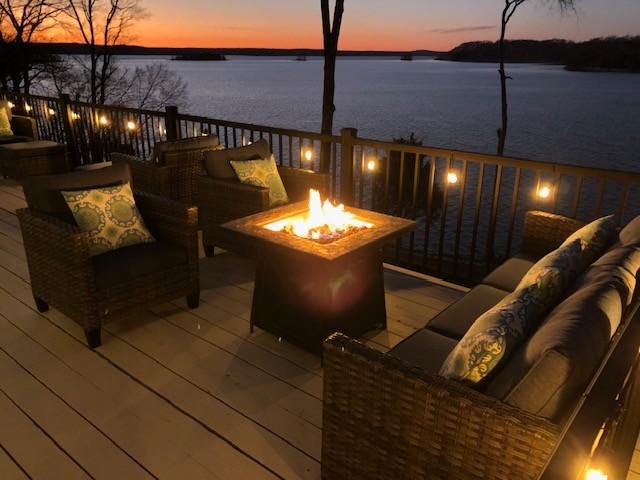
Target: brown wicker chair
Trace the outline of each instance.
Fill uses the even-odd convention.
[[[101,344],[101,328],[103,324],[126,315],[136,308],[185,296],[191,309],[197,307],[199,302],[198,244],[197,235],[197,209],[152,194],[135,192],[135,200],[147,226],[157,241],[152,243],[128,247],[92,257],[89,253],[87,234],[80,231],[73,221],[60,194],[60,190],[85,188],[116,183],[131,177],[127,165],[115,165],[103,169],[52,176],[30,177],[25,183],[25,194],[30,208],[17,211],[21,227],[29,269],[33,294],[38,310],[44,313],[51,305],[81,325],[85,332],[89,347],[94,348]]]
[[[127,163],[131,168],[133,179],[137,190],[163,196],[190,205],[195,205],[197,197],[198,178],[204,174],[202,166],[202,156],[205,151],[221,148],[217,135],[187,138],[174,141],[158,142],[154,146],[151,160],[146,161],[134,156],[118,152],[110,154],[112,161]]]
[[[38,140],[38,133],[35,119],[29,116],[17,115],[13,114],[6,100],[0,100],[0,109],[4,109],[8,116],[13,134],[14,135],[0,137],[0,144],[24,142]]]
[[[452,479],[537,479],[551,456],[561,436],[564,420],[553,421],[527,412],[491,396],[408,363],[390,354],[384,354],[337,332],[324,342],[324,380],[322,462],[322,477],[326,479],[421,479],[425,478]],[[527,212],[523,235],[523,252],[542,256],[555,248],[585,223],[543,212]]]
[[[198,207],[200,214],[200,224],[202,231],[203,245],[207,256],[213,256],[215,246],[226,248],[216,238],[216,230],[218,226],[231,220],[257,213],[269,209],[269,192],[267,188],[243,184],[237,180],[218,179],[207,176],[199,177],[199,192]],[[329,175],[312,171],[280,166],[278,169],[291,203],[308,198],[310,188],[318,190],[324,194],[328,193]]]

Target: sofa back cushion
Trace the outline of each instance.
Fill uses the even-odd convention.
[[[619,242],[623,245],[640,245],[640,216],[637,216],[624,227],[619,233]]]
[[[207,136],[193,137],[177,140],[158,142],[154,144],[152,157],[156,163],[163,165],[167,165],[167,155],[183,152],[199,150],[204,152],[221,148],[219,138],[215,135],[209,135]],[[171,158],[175,158],[175,155],[171,155]]]
[[[487,386],[485,392],[525,411],[557,421],[561,420],[578,397],[604,355],[611,337],[619,325],[624,307],[619,291],[618,280],[605,275],[593,279],[569,296],[552,311],[533,335],[511,358]]]
[[[261,139],[249,145],[236,148],[230,148],[205,152],[204,157],[204,166],[207,173],[212,178],[228,180],[237,180],[238,178],[229,161],[240,161],[271,158],[271,152],[269,144],[266,139]]]
[[[25,178],[23,186],[25,197],[29,208],[38,212],[53,216],[69,223],[74,223],[72,214],[61,192],[66,191],[83,190],[118,185],[131,182],[131,173],[127,163],[115,163],[111,166],[95,170],[79,171],[56,175],[33,176]]]

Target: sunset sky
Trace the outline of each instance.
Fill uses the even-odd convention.
[[[150,16],[135,26],[135,37],[130,43],[152,46],[319,48],[322,44],[319,0],[181,0],[142,0]],[[345,0],[345,12],[340,45],[341,49],[411,50],[418,49],[447,50],[465,41],[495,39],[498,34],[497,26],[503,0]],[[544,0],[529,0],[514,17],[509,36],[513,38],[562,38],[582,40],[598,36],[640,34],[640,0],[576,0],[577,14],[562,15],[545,4]]]

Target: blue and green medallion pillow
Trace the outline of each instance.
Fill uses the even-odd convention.
[[[558,271],[558,275],[555,277],[558,289],[563,291],[576,280],[579,274],[586,268],[583,264],[583,252],[580,240],[576,239],[561,246],[536,262],[528,271],[521,280],[515,290],[523,288],[531,284],[536,282],[538,275],[546,269],[554,269]]]
[[[474,385],[482,382],[528,338],[546,316],[562,299],[577,271],[581,252],[579,242],[576,241],[561,250],[547,266],[536,269],[524,286],[518,288],[496,305],[475,320],[471,327],[449,355],[441,367],[440,374],[446,378],[466,382]]]
[[[616,234],[617,226],[614,215],[610,215],[598,219],[581,228],[568,237],[562,245],[565,246],[576,240],[580,240],[582,250],[581,267],[585,269],[601,256],[602,256]]]
[[[272,154],[270,157],[265,159],[243,160],[231,160],[230,163],[241,183],[267,188],[269,189],[269,206],[272,207],[288,203],[289,199],[285,188],[277,168],[275,158]]]
[[[154,238],[148,230],[136,206],[131,188],[128,182],[122,185],[78,191],[65,191],[61,192],[80,230],[89,233],[90,241],[89,250],[91,255],[95,256],[119,248],[145,243],[155,242]]]
[[[12,136],[13,132],[11,127],[10,118],[7,108],[0,104],[0,136]]]

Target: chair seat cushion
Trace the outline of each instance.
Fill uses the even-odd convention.
[[[28,157],[46,155],[54,153],[55,154],[59,153],[65,149],[65,146],[56,142],[44,140],[38,140],[36,141],[31,141],[12,143],[3,146],[2,149],[3,156],[12,155],[10,156]]]
[[[431,320],[427,326],[430,329],[451,338],[458,339],[462,338],[469,328],[478,317],[506,297],[511,292],[486,285],[480,284],[472,289],[463,297]]]
[[[437,373],[444,361],[457,344],[457,340],[451,338],[426,328],[416,331],[389,351],[389,354],[410,364],[423,368],[426,372],[433,373]]]
[[[0,136],[0,145],[4,145],[18,143],[28,142],[32,140],[30,137],[17,135],[8,135],[6,136]]]
[[[186,264],[187,260],[187,253],[185,249],[163,242],[155,242],[125,247],[92,257],[97,289],[100,290],[131,282],[139,278]]]
[[[231,160],[240,161],[259,159],[265,159],[271,156],[270,146],[266,139],[261,139],[249,145],[241,147],[209,151],[205,152],[204,157],[204,166],[207,173],[210,177],[218,179],[237,180],[236,174],[230,163]]]
[[[86,171],[77,171],[65,174],[33,176],[24,179],[23,187],[26,200],[30,209],[49,215],[70,223],[75,223],[70,210],[61,193],[64,190],[68,191],[90,189],[108,186],[113,186],[131,182],[131,176],[128,164],[124,163],[116,163],[112,166],[96,170]]]
[[[499,289],[509,291],[514,291],[524,276],[535,263],[537,259],[532,256],[524,254],[518,254],[506,261],[483,279],[482,283]]]

